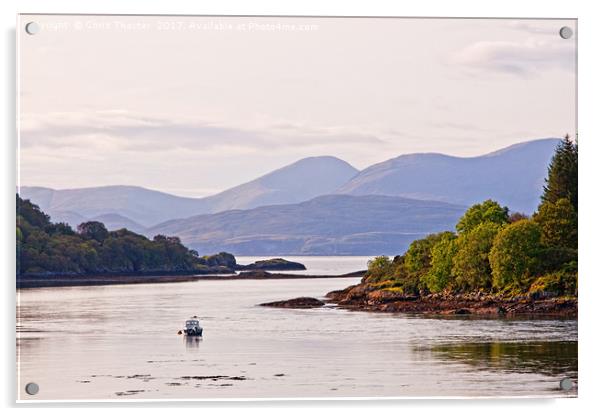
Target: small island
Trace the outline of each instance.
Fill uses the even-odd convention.
[[[289,261],[282,258],[275,258],[271,259],[265,260],[260,260],[248,265],[238,265],[237,268],[239,270],[264,270],[287,271],[302,270],[306,270],[306,268],[303,264],[296,262]]]

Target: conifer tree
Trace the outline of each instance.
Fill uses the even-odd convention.
[[[577,193],[578,163],[578,149],[577,144],[572,142],[567,134],[557,147],[556,152],[548,168],[548,176],[544,188],[544,192],[542,196],[542,203],[549,202],[554,204],[560,199],[565,198],[569,200],[575,211],[577,211],[577,207],[578,197]]]

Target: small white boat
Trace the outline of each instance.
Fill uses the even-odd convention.
[[[183,333],[184,335],[191,336],[202,336],[203,329],[200,324],[199,318],[196,315],[185,321],[185,328],[181,331],[178,333]]]

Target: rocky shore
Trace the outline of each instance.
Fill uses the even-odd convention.
[[[454,316],[458,315],[499,317],[528,316],[576,318],[578,313],[578,301],[576,297],[561,297],[544,293],[506,297],[499,295],[480,292],[456,294],[432,294],[421,296],[411,296],[405,295],[400,291],[388,289],[376,289],[370,284],[361,283],[342,290],[338,290],[327,293],[324,300],[306,297],[263,303],[259,306],[297,309],[318,308],[324,306],[328,303],[344,309],[360,311],[441,315]]]
[[[344,309],[381,312],[395,312],[446,315],[486,315],[493,316],[544,315],[577,318],[578,302],[576,297],[555,297],[551,295],[526,295],[507,297],[485,293],[447,294],[434,294],[422,296],[408,296],[398,291],[383,289],[373,289],[369,285],[359,284],[345,289],[329,292],[325,297],[331,302]]]
[[[258,306],[275,307],[285,308],[300,309],[308,309],[313,308],[320,307],[325,305],[325,303],[317,299],[309,297],[301,297],[283,301],[279,301],[263,303]]]

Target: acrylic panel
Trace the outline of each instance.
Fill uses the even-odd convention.
[[[17,22],[18,103],[17,264],[17,400],[93,400],[441,397],[576,397],[577,393],[577,138],[576,91],[577,21],[573,19],[452,19],[448,18],[71,15],[20,15]]]

